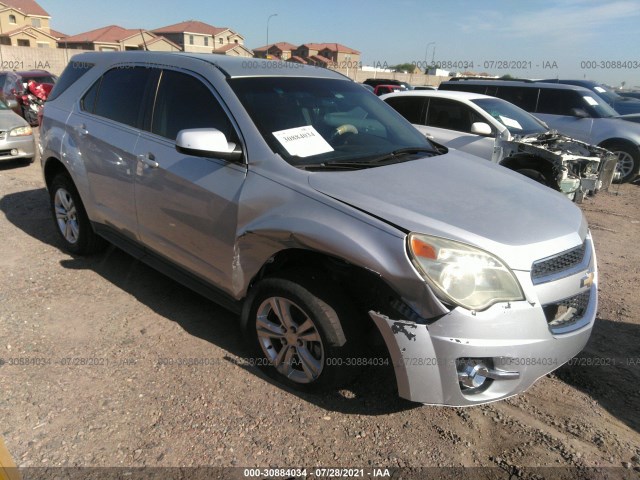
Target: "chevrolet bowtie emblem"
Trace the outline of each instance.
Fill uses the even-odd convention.
[[[581,288],[593,285],[595,274],[594,276],[594,272],[590,272],[582,278],[580,284],[580,288]]]

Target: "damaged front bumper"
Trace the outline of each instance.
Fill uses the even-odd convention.
[[[540,135],[517,136],[508,138],[496,138],[493,160],[500,164],[503,160],[516,157],[528,159],[546,163],[547,170],[551,171],[559,191],[563,193],[578,203],[587,195],[607,190],[613,182],[617,160],[616,155],[603,148],[593,145],[551,131]]]
[[[526,301],[497,304],[482,312],[475,312],[458,307],[431,323],[422,323],[390,318],[378,312],[370,310],[369,314],[381,333],[388,348],[395,372],[399,395],[409,400],[426,404],[457,406],[477,405],[499,400],[524,392],[539,378],[558,368],[580,352],[588,341],[595,319],[597,308],[597,275],[595,254],[591,241],[587,240],[587,256],[582,264],[561,278],[533,279],[531,272],[515,272],[525,292]]]

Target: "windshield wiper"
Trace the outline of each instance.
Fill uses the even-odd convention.
[[[402,161],[412,160],[412,158],[406,158],[403,160],[399,160],[403,157],[417,154],[423,152],[430,154],[429,156],[438,154],[438,152],[432,148],[422,147],[408,147],[395,150],[386,154],[374,157],[371,157],[361,163],[377,166],[383,163],[386,164],[398,163]],[[425,156],[420,156],[418,158],[422,158]]]
[[[339,160],[329,161],[317,164],[298,165],[298,167],[307,170],[341,169],[349,170],[370,168],[398,163],[405,161],[412,160],[412,158],[400,158],[424,152],[433,155],[439,154],[431,148],[421,147],[408,147],[395,150],[386,154],[375,157],[363,157],[367,159],[358,158],[351,161]]]

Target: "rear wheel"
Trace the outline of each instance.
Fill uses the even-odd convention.
[[[58,233],[63,241],[65,249],[71,253],[81,255],[94,253],[105,247],[106,243],[101,237],[97,236],[93,230],[77,190],[70,177],[66,174],[58,174],[52,181],[49,188],[51,208]]]
[[[310,282],[280,278],[269,278],[259,282],[252,293],[246,333],[256,355],[256,361],[273,379],[299,390],[310,391],[323,391],[345,384],[358,373],[357,362],[348,356],[357,354],[355,333],[347,327],[356,320],[353,310],[344,298],[324,286]]]

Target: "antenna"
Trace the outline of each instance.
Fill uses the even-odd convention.
[[[148,49],[144,35],[143,29],[140,29],[141,36],[143,40],[144,48],[145,51],[148,51]]]

